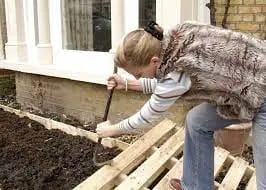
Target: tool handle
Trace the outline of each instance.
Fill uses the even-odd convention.
[[[111,164],[112,160],[108,160],[103,162],[98,162],[97,157],[98,151],[102,141],[102,139],[103,138],[99,137],[94,151],[93,157],[93,161],[95,165],[99,167],[107,164]],[[103,121],[106,121],[107,120],[110,107],[113,94],[114,90],[116,86],[114,87],[110,90],[108,90],[107,102],[106,103],[105,110],[104,114]],[[114,74],[117,73],[117,68],[115,65],[114,70]]]
[[[103,121],[107,121],[109,111],[110,107],[113,94],[114,90],[114,88],[110,89],[112,90],[108,90],[108,93],[106,105],[103,120],[102,118]]]
[[[112,88],[113,89],[108,90],[107,102],[106,103],[105,109],[104,116],[102,120],[105,121],[107,120],[110,107],[113,94],[114,90],[116,86]],[[114,72],[113,72],[114,74],[117,73],[117,68],[118,67],[114,66]]]

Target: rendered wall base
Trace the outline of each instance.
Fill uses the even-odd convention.
[[[54,112],[61,114],[65,114],[73,116],[82,121],[91,121],[95,119],[95,117],[103,117],[107,94],[106,86],[65,79],[16,72],[16,83],[17,101],[22,104],[22,108],[31,107],[38,110]],[[115,122],[127,117],[136,112],[145,102],[149,97],[141,93],[133,92],[120,92],[116,91],[114,94],[109,114],[109,118],[111,122]],[[172,107],[166,115],[166,117],[171,119],[179,124],[184,120],[185,114],[192,106],[192,103],[188,104],[178,103]]]
[[[12,71],[11,71],[0,69],[0,95],[7,95],[14,94],[15,92],[15,73]]]

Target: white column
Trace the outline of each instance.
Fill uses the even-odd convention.
[[[184,8],[182,7],[181,6],[181,1],[187,1],[185,0],[156,0],[156,20],[164,29],[166,31],[171,28],[177,24],[179,24],[181,21],[181,8]]]
[[[124,0],[111,0],[111,25],[112,43],[112,49],[110,50],[111,52],[115,51],[116,48],[124,34],[124,19],[125,15],[124,14]]]
[[[206,7],[206,4],[210,2],[210,0],[203,0],[199,2],[198,3],[198,21],[202,22],[203,23],[210,24],[210,12],[209,8]]]
[[[189,20],[189,21],[196,20],[196,15],[194,14],[197,14],[197,9],[195,9],[196,5],[195,7],[195,0],[181,0],[180,18],[180,20],[181,24],[182,23]]]
[[[50,32],[49,13],[49,7],[48,0],[37,0],[37,10],[38,30],[38,35],[37,54],[37,58],[39,63],[42,64],[51,64],[52,62],[52,47],[50,41]]]
[[[139,0],[124,0],[124,13],[127,13],[125,14],[124,15],[124,33],[126,34],[134,30],[139,28]]]
[[[3,59],[4,59],[4,48],[3,50],[4,46],[4,40],[2,35],[3,27],[4,27],[3,22],[5,19],[3,12],[5,11],[3,11],[4,9],[4,4],[3,6],[4,1],[2,0],[0,0],[0,60]]]
[[[21,0],[5,0],[6,19],[7,31],[7,35],[8,41],[5,45],[6,54],[6,58],[7,60],[18,61],[25,61],[27,58],[27,47],[25,39],[25,35],[24,16],[24,8],[23,1]]]
[[[4,53],[3,44],[2,29],[2,24],[0,20],[0,60],[4,59]]]
[[[210,1],[208,0],[200,0],[202,1],[196,0],[166,0],[168,1],[162,0],[156,0],[156,18],[157,22],[163,26],[166,30],[172,27],[177,24],[180,24],[186,21],[197,20],[201,22],[208,23],[209,23],[209,11],[207,7],[205,5]]]

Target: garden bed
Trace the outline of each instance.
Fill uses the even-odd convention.
[[[99,169],[93,164],[92,159],[95,143],[84,137],[70,135],[58,130],[48,130],[39,123],[25,117],[21,118],[14,114],[0,110],[0,189],[4,190],[11,189],[72,189]],[[112,149],[108,154],[103,155],[106,159],[110,159],[119,153],[117,150]]]

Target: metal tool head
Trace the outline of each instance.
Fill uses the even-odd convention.
[[[100,167],[106,165],[111,165],[111,164],[113,160],[111,159],[112,160],[103,161],[99,161],[98,158],[100,155],[99,151],[101,146],[102,138],[99,138],[98,140],[98,144],[97,142],[96,146],[93,156],[93,162],[95,166]]]

